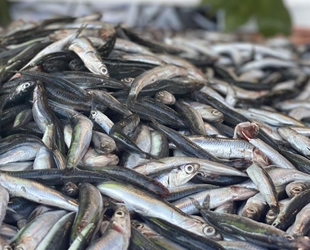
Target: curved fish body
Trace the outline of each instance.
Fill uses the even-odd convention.
[[[79,199],[80,201],[78,213],[76,215],[71,231],[70,242],[72,243],[77,237],[80,233],[88,224],[93,223],[96,225],[99,221],[103,213],[103,202],[102,197],[98,189],[94,186],[88,183],[83,183],[79,189]]]
[[[1,186],[0,187],[0,195],[1,199],[0,206],[0,228],[2,223],[2,222],[6,214],[6,210],[8,206],[9,200],[9,194],[7,190]]]
[[[276,188],[268,172],[259,166],[255,164],[254,164],[249,167],[246,171],[248,175],[262,195],[270,207],[270,208],[275,210],[277,213],[279,210],[279,208],[277,195]]]
[[[57,221],[66,214],[66,211],[60,210],[58,211],[53,211],[42,214],[37,217],[26,225],[21,234],[18,238],[15,243],[16,245],[15,249],[20,250],[32,250],[36,249],[39,244],[52,228]]]
[[[130,214],[125,206],[121,206],[116,209],[114,214],[112,217],[108,228],[104,235],[89,246],[86,250],[95,250],[99,249],[104,250],[124,250],[128,249],[130,237],[131,237],[131,231]]]
[[[156,198],[152,195],[147,193],[132,186],[127,185],[115,182],[105,182],[97,186],[101,193],[110,197],[116,200],[124,202],[125,206],[130,210],[132,210],[144,216],[157,217],[176,225],[181,227],[196,234],[207,237],[203,231],[205,224],[190,217],[178,210],[168,203],[160,200]]]
[[[280,127],[282,128],[278,128],[278,131],[284,140],[288,141],[292,147],[305,156],[310,156],[310,139],[307,137],[297,133],[297,132],[289,128],[285,127]]]
[[[139,93],[143,88],[161,79],[167,79],[178,76],[185,76],[188,74],[187,69],[172,65],[166,65],[164,66],[159,66],[151,70],[147,71],[136,78],[135,79],[132,84],[131,87],[127,100],[127,106],[130,106],[134,104]]]
[[[171,203],[176,207],[187,214],[194,214],[198,212],[198,211],[193,202],[192,199],[196,200],[201,206],[208,195],[210,198],[210,203],[209,205],[211,209],[215,208],[226,203],[230,201],[245,200],[253,196],[257,193],[257,190],[239,186],[235,184],[235,186],[226,187],[204,191],[194,194]]]
[[[200,167],[198,172],[205,173],[210,173],[216,175],[241,176],[247,176],[244,173],[236,169],[222,164],[207,160],[193,157],[167,157],[156,160],[151,160],[144,163],[140,165],[134,167],[133,169],[138,172],[145,175],[149,175],[160,171],[170,169],[176,166],[179,166],[184,164],[195,163],[199,163]]]
[[[93,124],[88,118],[82,115],[78,115],[73,117],[72,121],[73,125],[72,142],[70,146],[69,151],[67,157],[67,168],[75,168],[86,153],[91,141]]]
[[[109,76],[107,68],[96,49],[93,46],[89,40],[85,37],[81,37],[73,40],[70,45],[68,50],[71,50],[75,52],[81,59],[84,63],[84,64],[92,73],[100,75]]]
[[[56,190],[43,185],[37,182],[16,177],[13,177],[6,174],[0,173],[0,185],[6,189],[12,197],[22,197],[28,200],[47,205],[54,206],[67,210],[76,212],[78,210],[78,206],[77,202],[73,199],[65,196]]]
[[[194,164],[188,164],[182,165],[167,172],[162,173],[155,177],[154,179],[162,183],[165,187],[170,188],[176,187],[185,184],[193,178],[196,174],[200,167],[200,165],[198,164],[192,163]]]

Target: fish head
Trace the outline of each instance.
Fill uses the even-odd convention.
[[[207,224],[204,224],[202,230],[203,233],[206,237],[211,238],[215,240],[220,240],[222,239],[222,235],[213,227]]]
[[[131,223],[134,228],[135,228],[141,233],[146,236],[154,236],[158,235],[149,227],[144,223],[134,220],[132,220]]]
[[[271,208],[267,213],[265,219],[266,223],[268,224],[272,224],[276,218],[278,214],[273,210]]]
[[[263,166],[267,166],[271,163],[270,162],[269,158],[265,155],[258,149],[254,149],[253,152],[253,161],[258,163],[260,166],[265,167]]]
[[[91,110],[90,114],[90,118],[95,121],[98,115],[98,111],[94,110]]]
[[[212,109],[211,112],[212,115],[216,117],[223,117],[223,113],[216,109]]]
[[[38,99],[40,99],[44,92],[44,89],[41,83],[40,82],[36,82],[36,84],[34,88],[33,95],[33,100],[34,104]]]
[[[28,92],[35,87],[35,81],[27,81],[23,83],[22,83],[16,87],[15,92],[14,90],[13,95],[20,94]]]
[[[100,150],[105,154],[107,154],[115,150],[116,149],[116,145],[114,140],[109,140],[109,139],[107,140],[102,140],[100,144]]]
[[[111,220],[112,224],[111,223],[112,228],[122,234],[127,234],[130,229],[131,226],[130,221],[130,214],[126,207],[124,205],[120,205],[115,211]]]
[[[242,216],[255,220],[258,220],[260,216],[258,209],[254,206],[249,206],[251,207],[248,207],[242,211]]]
[[[135,78],[129,77],[127,78],[125,78],[121,79],[121,82],[124,83],[125,86],[130,87],[131,87],[132,82],[136,79]]]
[[[183,183],[188,181],[195,176],[200,167],[200,164],[196,163],[188,163],[180,166],[176,169],[177,173],[177,179],[178,179]]]
[[[105,76],[109,76],[107,67],[105,65],[101,65],[99,68],[100,73]]]
[[[258,135],[259,131],[259,127],[256,123],[244,122],[236,125],[234,132],[234,138],[239,138],[244,140],[248,140],[254,138]]]
[[[286,192],[289,197],[290,198],[291,198],[298,195],[300,193],[307,189],[307,184],[302,182],[293,182],[291,183],[286,186]]]
[[[309,249],[310,243],[310,238],[307,236],[299,236],[301,237],[296,237],[295,240],[297,244],[297,249],[300,250],[305,250]]]

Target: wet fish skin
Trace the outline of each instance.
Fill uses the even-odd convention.
[[[155,156],[159,158],[166,157],[169,155],[169,147],[167,139],[163,134],[158,131],[154,130],[155,131],[151,131],[151,143],[152,141],[150,153]]]
[[[214,209],[216,210],[213,211],[217,212],[222,213],[228,213],[232,214],[236,213],[236,206],[234,202],[232,201],[228,202],[227,202],[221,205]]]
[[[293,130],[289,128],[282,127],[277,129],[282,138],[289,142],[292,147],[305,156],[309,156],[310,154],[310,139],[304,136],[299,134]]]
[[[131,87],[127,100],[127,106],[130,106],[134,104],[139,93],[143,88],[161,79],[170,78],[178,76],[184,76],[188,75],[186,69],[179,67],[171,65],[167,65],[169,66],[159,66],[151,70],[147,71],[143,74],[136,78],[132,84]]]
[[[299,211],[293,224],[287,229],[287,233],[288,233],[296,237],[299,236],[306,236],[309,232],[309,213],[310,205],[308,204]]]
[[[116,146],[114,141],[112,138],[105,134],[97,131],[93,131],[92,135],[92,139],[91,143],[92,143],[96,152],[100,153],[104,153],[104,154],[112,152],[116,149]]]
[[[93,223],[96,225],[99,221],[102,215],[104,210],[102,197],[98,189],[94,186],[88,183],[83,183],[79,188],[79,208],[78,212],[75,217],[71,230],[70,242],[72,243],[76,239],[79,234],[88,224]]]
[[[78,205],[76,201],[70,198],[66,197],[57,191],[34,181],[30,181],[22,178],[14,177],[1,173],[0,176],[0,185],[7,189],[11,196],[16,197],[22,197],[29,200],[53,206],[57,206],[61,208],[76,212],[78,208]]]
[[[206,132],[204,127],[204,123],[200,114],[195,109],[185,102],[181,101],[177,101],[175,104],[176,110],[185,118],[183,118],[185,122],[188,126],[195,134],[202,135],[206,135]]]
[[[69,249],[72,250],[81,250],[85,249],[86,246],[93,234],[95,230],[96,226],[94,223],[90,223],[83,229],[74,241],[70,246]]]
[[[310,190],[305,190],[298,195],[293,198],[286,204],[285,205],[275,220],[272,225],[280,229],[285,230],[289,227],[288,226],[292,224],[297,214],[303,207],[309,203],[310,197],[309,199],[310,194]]]
[[[222,122],[223,120],[223,114],[219,111],[215,109],[208,105],[203,104],[198,102],[194,102],[190,101],[191,102],[188,102],[194,109],[198,111],[198,112],[205,121],[212,122]]]
[[[130,152],[131,151],[140,154],[142,157],[147,158],[153,158],[153,156],[149,154],[149,153],[142,150],[137,146],[127,134],[128,133],[132,133],[135,128],[137,123],[139,123],[140,119],[139,116],[138,116],[134,114],[134,115],[129,116],[126,118],[113,125],[109,133],[110,136],[115,140],[116,144],[128,151]]]
[[[156,100],[163,103],[163,104],[170,105],[174,105],[176,101],[176,99],[173,94],[170,93],[170,92],[163,90],[165,91],[160,91],[156,93],[155,97],[155,101]]]
[[[261,194],[259,193],[254,196],[250,198],[246,201],[246,203],[242,209],[241,215],[244,217],[246,217],[252,219],[256,221],[260,221],[263,216],[267,213],[268,206],[265,200]],[[279,212],[273,209],[270,209],[275,215]]]
[[[257,193],[257,190],[235,185],[236,186],[231,186],[208,190],[196,193],[176,201],[172,203],[173,205],[187,214],[194,214],[198,212],[196,207],[192,200],[193,199],[197,200],[197,201],[201,206],[208,195],[210,198],[210,208],[215,208],[227,202],[232,201],[244,200],[249,198],[253,196]]]
[[[246,173],[247,172],[250,178],[254,183],[268,204],[269,206],[277,212],[279,211],[278,199],[277,197],[276,188],[271,178],[266,170],[265,170],[261,167],[255,164],[251,165],[248,169],[247,167]]]
[[[77,115],[72,118],[73,129],[73,133],[72,137],[73,139],[71,144],[69,150],[67,157],[67,163],[66,168],[75,168],[79,163],[85,154],[90,144],[92,136],[93,123],[86,117],[82,115]]]
[[[197,235],[219,239],[220,237],[214,231],[214,235],[207,235],[202,231],[205,225],[201,222],[191,218],[179,210],[175,209],[173,206],[168,203],[158,199],[154,196],[150,194],[128,185],[126,186],[123,184],[115,182],[106,182],[97,186],[101,193],[110,196],[114,199],[123,201],[127,208],[135,211],[142,215],[147,216],[159,216],[163,219],[171,223],[176,225],[181,226],[187,231],[191,231]],[[171,218],[169,214],[175,215]],[[162,211],[159,214],[158,211]]]
[[[153,250],[157,250],[161,249],[154,243],[137,230],[136,228],[132,227],[131,230],[132,236],[131,234],[130,243],[130,247],[133,249],[141,249],[145,250],[148,249]]]
[[[133,141],[139,148],[145,152],[150,153],[152,144],[151,146],[152,141],[150,129],[148,126],[142,124],[137,126],[131,137]],[[127,168],[132,168],[132,167],[144,162],[146,160],[139,155],[140,154],[125,152],[121,160],[123,166]]]
[[[169,194],[169,190],[163,184],[156,180],[138,173],[130,169],[122,167],[116,166],[111,166],[106,166],[101,168],[93,169],[93,171],[94,171],[112,179],[115,180],[131,184],[142,189],[143,190],[147,190],[148,192],[164,198],[165,197]]]
[[[37,250],[50,249],[58,249],[63,250],[68,249],[68,244],[67,240],[71,226],[73,222],[75,214],[76,213],[72,212],[65,215],[56,223],[55,224],[36,248]]]
[[[233,234],[237,237],[241,237],[255,244],[265,247],[277,249],[278,248],[297,249],[300,247],[306,247],[309,241],[309,238],[296,238],[272,226],[266,225],[262,223],[253,221],[253,220],[235,215],[230,214],[218,213],[204,210],[200,209],[200,212],[205,220],[207,221],[223,232],[229,234]],[[237,232],[234,230],[238,230]]]
[[[13,223],[25,218],[33,211],[36,206],[36,204],[25,199],[21,198],[11,198],[10,203],[9,201],[8,208],[9,208],[6,212],[5,219],[4,217],[4,222],[9,223]]]
[[[294,181],[285,186],[286,193],[290,199],[294,197],[300,193],[310,188],[310,181]]]
[[[16,245],[15,249],[21,250],[32,249],[34,250],[39,244],[42,239],[46,236],[49,231],[58,220],[66,214],[66,211],[62,210],[58,210],[60,211],[55,211],[47,212],[39,216],[32,221],[28,224],[27,224],[18,238],[15,243]]]
[[[148,238],[155,244],[168,250],[168,249],[171,250],[175,249],[186,250],[186,248],[184,248],[177,244],[162,236],[155,231],[145,223],[143,223],[139,221],[132,220],[131,222],[132,226]]]
[[[0,210],[0,227],[4,218],[5,218],[6,210],[8,206],[9,198],[9,194],[7,190],[1,186],[0,187],[0,194],[2,198],[1,197]]]
[[[221,164],[211,161],[199,158],[191,157],[164,157],[166,158],[161,158],[157,160],[150,160],[144,163],[134,167],[134,170],[140,173],[145,175],[149,175],[167,169],[171,169],[175,166],[179,166],[185,164],[194,162],[200,164],[199,173],[206,173],[210,174],[211,173],[215,175],[226,175],[239,176],[246,177],[246,175],[237,169]]]
[[[89,94],[100,101],[105,105],[111,109],[116,111],[125,116],[125,117],[131,115],[132,113],[127,107],[123,105],[114,97],[108,93],[104,91],[94,90],[89,90],[88,93]]]
[[[124,250],[128,249],[130,237],[131,237],[131,232],[130,215],[128,211],[125,206],[121,206],[117,208],[111,219],[110,225],[106,233],[87,248],[87,250],[92,250],[100,248],[101,249],[120,249]]]
[[[163,172],[156,176],[152,176],[154,179],[160,182],[165,186],[169,188],[180,186],[186,183],[195,176],[200,167],[200,165],[195,163],[191,164],[188,164],[182,165],[176,168],[175,168],[168,172]]]
[[[92,73],[107,76],[109,76],[107,67],[106,66],[103,62],[97,51],[92,45],[90,41],[85,37],[79,37],[81,38],[77,38],[72,41],[69,47],[69,50],[71,50],[75,52],[83,61],[85,65]]]
[[[181,227],[179,227],[159,218],[149,217],[151,218],[145,217],[143,219],[159,233],[165,236],[184,247],[189,247],[196,250],[203,249],[223,249],[217,242],[207,238],[199,236],[185,230]],[[213,233],[214,229],[210,226],[206,226],[204,230],[205,230],[206,234],[209,233]]]

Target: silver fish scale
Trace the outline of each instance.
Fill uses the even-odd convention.
[[[286,38],[266,39],[257,44],[239,40],[237,35],[199,30],[191,30],[176,32],[113,25],[102,21],[101,13],[78,17],[62,17],[33,23],[15,22],[0,34],[0,67],[0,249],[32,250],[55,249],[83,250],[172,249],[231,249],[246,250],[283,249],[310,250],[310,115],[309,46],[294,45]],[[179,20],[176,8],[151,7],[139,8],[139,16],[132,8],[136,20],[142,23],[152,19],[152,25],[172,20],[175,26]],[[198,20],[201,25],[205,19],[199,14]]]

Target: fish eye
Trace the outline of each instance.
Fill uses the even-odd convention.
[[[245,210],[249,213],[253,214],[257,211],[253,208],[248,208]]]
[[[97,112],[95,111],[91,111],[91,116],[94,118],[96,116]]]
[[[202,177],[206,177],[207,175],[206,174],[202,172],[198,172],[197,175]]]
[[[276,215],[276,214],[273,210],[269,210],[271,211],[268,211],[267,216],[271,217],[275,217]]]
[[[117,212],[116,213],[116,217],[124,217],[124,215],[125,215],[123,211],[119,211]]]
[[[214,108],[211,112],[211,114],[218,116],[222,113],[221,112],[215,109]]]
[[[258,132],[259,130],[259,128],[257,124],[254,124],[254,132]]]
[[[135,226],[136,229],[143,229],[144,227],[144,225],[140,223],[136,223]]]
[[[101,68],[101,73],[105,75],[107,74],[107,69],[104,67]]]
[[[203,233],[206,235],[214,235],[215,233],[215,229],[214,228],[210,226],[207,226],[203,228]]]
[[[26,88],[30,87],[30,83],[28,82],[27,81],[24,85],[25,89]]]
[[[293,193],[298,193],[302,191],[302,188],[300,187],[295,187],[291,190],[295,192]]]
[[[194,170],[194,169],[193,165],[186,165],[185,170],[185,172],[189,174],[193,172]]]
[[[294,239],[294,237],[290,235],[285,235],[285,239],[286,237],[289,241],[293,241]]]
[[[22,91],[26,91],[26,89],[30,87],[30,83],[28,82],[27,82],[23,84],[22,87]]]

